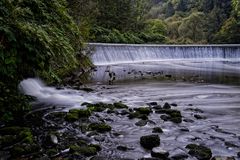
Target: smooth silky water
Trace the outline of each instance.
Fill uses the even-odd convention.
[[[240,46],[236,45],[224,46],[168,46],[146,45],[119,45],[97,44],[89,44],[96,49],[91,57],[97,69],[92,73],[92,81],[87,85],[95,90],[89,93],[66,88],[61,90],[45,86],[40,80],[32,79],[24,80],[19,87],[27,94],[37,97],[36,103],[59,106],[67,110],[71,108],[82,108],[81,103],[86,102],[94,103],[97,102],[103,102],[112,103],[117,101],[121,101],[131,107],[139,107],[146,106],[150,102],[156,102],[162,105],[166,102],[171,103],[175,103],[179,106],[175,108],[181,111],[184,118],[194,120],[194,122],[184,121],[178,125],[171,122],[165,122],[160,119],[160,115],[154,113],[150,115],[148,124],[142,127],[136,126],[137,119],[130,120],[125,116],[113,114],[102,113],[98,115],[107,121],[112,127],[113,131],[105,135],[105,141],[101,143],[103,150],[99,153],[109,158],[114,157],[131,158],[136,159],[150,156],[149,152],[140,147],[139,140],[141,136],[151,134],[152,128],[158,126],[162,128],[164,133],[160,134],[161,143],[161,147],[170,152],[170,156],[180,153],[187,153],[185,146],[191,143],[203,144],[211,148],[213,155],[220,156],[234,156],[237,160],[237,154],[240,150]],[[194,118],[194,112],[187,110],[190,108],[198,108],[204,111],[201,115],[208,119],[198,120]],[[130,149],[125,152],[116,149],[118,145],[126,146]],[[115,80],[108,76],[114,72]],[[229,142],[235,146],[225,145]],[[108,85],[109,79],[113,85]],[[183,131],[187,128],[189,132]],[[195,159],[191,157],[188,159]]]

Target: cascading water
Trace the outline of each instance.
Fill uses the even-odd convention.
[[[180,59],[178,60],[194,59],[217,60],[240,60],[240,45],[137,45],[111,44],[89,43],[96,50],[92,56],[93,63],[97,65],[102,65],[122,63],[134,63],[152,61],[173,60]]]
[[[49,87],[44,84],[40,79],[36,79],[28,78],[30,79],[23,80],[19,85],[20,90],[25,94],[37,98],[36,104],[37,103],[42,103],[52,105],[57,105],[75,107],[82,108],[81,104],[84,102],[92,103],[101,101],[103,102],[107,102],[108,100],[102,97],[93,95],[95,94],[88,94],[88,95],[83,91],[79,91],[71,89],[67,89],[67,88],[59,90],[53,87]]]

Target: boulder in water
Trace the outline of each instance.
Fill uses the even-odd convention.
[[[112,127],[105,123],[92,123],[87,127],[91,130],[94,130],[101,133],[107,132],[111,131],[112,128],[110,128]]]
[[[151,149],[160,145],[160,139],[158,135],[153,134],[153,135],[142,136],[140,139],[140,143],[143,148],[147,149]]]
[[[195,144],[190,144],[185,147],[190,150],[189,151],[188,153],[190,154],[190,155],[195,157],[200,160],[207,160],[211,159],[212,155],[212,153],[210,149],[204,146]]]

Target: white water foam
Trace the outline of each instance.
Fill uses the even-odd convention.
[[[70,89],[66,89],[59,90],[53,87],[47,87],[40,79],[36,79],[31,78],[24,80],[20,83],[19,87],[22,92],[26,95],[32,96],[36,98],[37,99],[36,103],[42,103],[51,105],[55,105],[68,106],[82,108],[81,104],[84,102],[92,103],[99,102],[108,102],[108,99],[98,96],[95,95],[91,93],[87,93],[83,91],[81,91]]]

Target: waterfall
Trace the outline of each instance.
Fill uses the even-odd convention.
[[[155,61],[185,59],[183,60],[192,59],[219,60],[224,60],[228,59],[235,60],[240,60],[240,45],[236,44],[212,45],[149,45],[127,44],[112,44],[94,43],[90,43],[89,46],[94,48],[94,52],[92,56],[92,60],[95,65],[104,65],[122,63],[135,63],[140,62]]]

